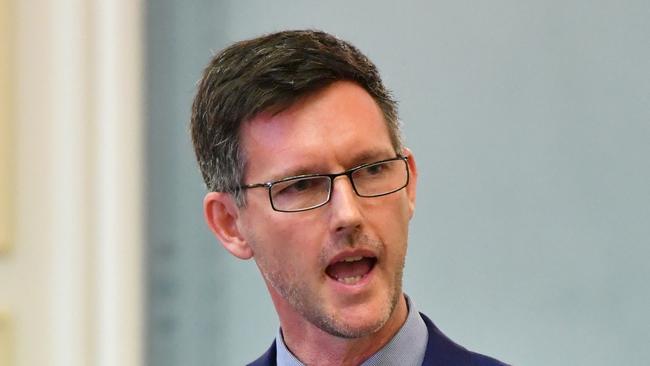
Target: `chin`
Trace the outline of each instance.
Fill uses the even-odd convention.
[[[305,314],[310,322],[325,332],[332,335],[342,338],[361,338],[375,333],[384,327],[390,318],[394,311],[396,306],[398,297],[394,296],[387,296],[382,299],[378,299],[375,304],[362,303],[351,307],[345,307],[328,311],[322,311],[317,314]]]
[[[356,319],[352,320],[344,319],[319,319],[317,324],[314,324],[325,332],[334,336],[347,339],[360,338],[376,333],[379,330],[385,325],[390,315],[379,318],[375,317],[371,319]]]

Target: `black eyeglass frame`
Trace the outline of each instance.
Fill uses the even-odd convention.
[[[364,164],[349,169],[340,173],[326,174],[309,174],[287,177],[279,180],[252,184],[242,185],[236,188],[242,190],[265,187],[268,191],[269,201],[273,210],[286,213],[301,212],[321,207],[327,204],[331,199],[331,195],[334,183],[334,179],[343,175],[347,176],[352,186],[354,191],[357,196],[366,198],[379,197],[394,193],[408,186],[410,179],[410,170],[408,166],[408,156],[397,155],[397,157]],[[317,177],[329,177],[330,183],[327,198],[324,202],[310,207],[296,210],[282,210],[275,207],[273,201],[271,192],[273,185],[291,180],[306,178],[314,178]],[[406,171],[406,180],[405,184],[396,189],[384,193],[373,195],[363,195],[359,193],[352,177],[352,174],[361,169],[371,166],[397,160],[404,160]]]

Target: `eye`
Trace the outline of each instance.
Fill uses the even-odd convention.
[[[382,173],[385,169],[385,164],[377,164],[365,168],[365,173],[367,173],[369,175],[376,175]]]
[[[273,186],[272,191],[274,196],[280,196],[299,195],[312,193],[317,191],[319,192],[324,190],[327,191],[327,187],[329,182],[329,178],[317,177],[310,177],[308,178],[299,178],[277,183]]]
[[[312,179],[300,179],[298,180],[292,181],[292,183],[286,187],[283,191],[298,192],[304,191],[309,189],[314,186],[314,180]]]
[[[379,164],[374,164],[363,168],[354,173],[356,177],[364,178],[375,177],[384,175],[388,172],[389,168],[389,164],[385,163],[377,163]]]

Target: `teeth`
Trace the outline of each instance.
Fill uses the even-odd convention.
[[[344,259],[343,261],[346,262],[353,262],[358,261],[364,258],[361,256],[357,256],[355,257],[349,257]]]
[[[362,276],[358,275],[360,276],[353,276],[347,277],[337,278],[337,281],[346,284],[353,284],[359,281],[362,277]]]

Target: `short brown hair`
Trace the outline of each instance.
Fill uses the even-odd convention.
[[[190,127],[192,140],[201,172],[209,191],[231,192],[240,206],[246,204],[239,188],[242,182],[246,160],[240,147],[239,132],[242,123],[251,119],[261,112],[279,113],[306,95],[313,93],[337,81],[345,80],[357,83],[369,93],[383,112],[393,147],[399,152],[403,149],[397,111],[397,104],[383,84],[376,66],[353,45],[324,32],[311,30],[296,30],[279,32],[235,43],[215,55],[204,71],[193,103]]]

